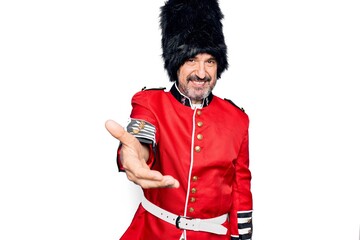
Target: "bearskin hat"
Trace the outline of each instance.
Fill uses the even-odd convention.
[[[164,62],[164,67],[167,71],[171,81],[177,81],[177,72],[180,67],[186,60],[195,56],[200,53],[208,53],[215,57],[218,66],[217,73],[217,77],[220,78],[223,71],[228,68],[227,53],[227,48],[223,34],[221,21],[224,16],[221,11],[217,0],[168,0],[160,9],[160,25],[162,33],[162,55]]]

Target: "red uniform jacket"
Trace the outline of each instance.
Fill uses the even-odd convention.
[[[188,99],[181,95],[174,84],[170,91],[159,90],[144,90],[135,94],[132,99],[132,105],[131,120],[126,130],[136,136],[141,142],[150,144],[153,151],[149,164],[151,168],[159,171],[165,175],[171,175],[179,181],[180,188],[172,188],[144,189],[144,195],[149,201],[168,211],[182,216],[205,219],[219,216],[225,213],[229,213],[229,220],[222,224],[228,228],[227,235],[219,235],[206,232],[186,230],[186,240],[220,240],[251,239],[252,223],[252,196],[250,188],[251,174],[249,169],[248,132],[249,120],[244,111],[227,101],[210,94],[204,101],[202,107],[193,109]],[[156,217],[145,210],[140,203],[131,224],[120,239],[127,240],[163,239],[170,240],[179,240],[184,231]],[[122,169],[118,154],[118,161],[119,169]]]

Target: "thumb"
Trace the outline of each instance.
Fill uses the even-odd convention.
[[[122,142],[125,140],[125,133],[127,133],[123,127],[119,124],[116,122],[112,120],[108,120],[105,122],[105,126],[109,133],[114,137]]]

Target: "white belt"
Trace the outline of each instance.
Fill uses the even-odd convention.
[[[220,224],[225,222],[228,218],[228,214],[224,214],[218,217],[206,219],[192,218],[181,216],[176,215],[165,210],[157,206],[149,201],[143,196],[142,201],[142,205],[148,212],[161,219],[175,226],[180,229],[184,230],[203,231],[217,234],[221,235],[225,235],[227,232],[227,228]]]

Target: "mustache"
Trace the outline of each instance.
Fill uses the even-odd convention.
[[[190,74],[187,78],[187,81],[211,81],[211,77],[206,75],[204,78],[199,78],[197,75],[193,74],[191,76]]]

